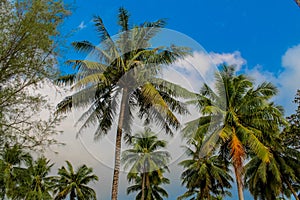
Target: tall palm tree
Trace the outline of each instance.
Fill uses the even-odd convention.
[[[89,168],[85,165],[80,166],[75,172],[73,168],[73,167],[69,161],[66,161],[67,165],[67,169],[64,166],[59,169],[58,174],[54,188],[55,194],[56,192],[55,200],[65,199],[69,195],[70,200],[76,200],[74,199],[83,200],[95,200],[96,198],[96,194],[94,190],[87,185],[89,183],[92,181],[97,181],[98,177],[91,172],[93,172],[92,168]]]
[[[132,139],[131,144],[134,147],[123,152],[122,156],[122,160],[125,164],[125,169],[131,167],[127,177],[129,181],[133,181],[137,184],[128,188],[128,193],[135,191],[140,191],[135,198],[140,200],[163,199],[160,195],[164,196],[168,196],[166,191],[159,187],[160,184],[165,184],[169,182],[166,178],[163,177],[163,173],[168,170],[167,165],[170,159],[170,154],[166,151],[162,151],[161,149],[166,147],[166,141],[158,140],[157,136],[152,132],[150,128],[146,128],[144,132],[141,132],[135,135]]]
[[[186,147],[186,153],[189,158],[178,164],[184,167],[184,171],[181,176],[182,180],[182,184],[189,190],[179,197],[178,196],[178,200],[185,199],[193,197],[193,199],[200,200],[206,199],[207,200],[216,200],[227,195],[231,196],[231,193],[227,190],[231,188],[231,182],[233,180],[229,173],[229,169],[228,164],[221,156],[213,155],[212,152],[204,157],[200,153],[203,141],[203,137],[199,138],[194,138],[189,142],[193,147]]]
[[[230,161],[233,165],[238,191],[239,200],[244,200],[243,193],[243,184],[242,180],[243,172],[243,162],[249,152],[251,152],[256,155],[264,162],[269,163],[272,155],[264,142],[271,139],[274,134],[279,133],[279,124],[284,121],[281,108],[268,101],[277,93],[277,89],[270,83],[264,83],[254,88],[253,82],[244,75],[235,75],[235,71],[234,67],[223,66],[223,69],[216,76],[216,81],[215,90],[211,89],[207,84],[203,86],[195,102],[198,106],[202,115],[201,117],[187,124],[191,131],[191,135],[203,134],[206,133],[206,142],[202,145],[201,155],[207,155],[211,149],[227,149],[227,153],[230,157]]]
[[[173,112],[184,114],[188,112],[184,104],[177,100],[178,97],[186,98],[192,95],[186,90],[175,84],[171,83],[159,78],[159,75],[162,71],[162,66],[170,64],[176,60],[185,56],[189,51],[185,48],[180,48],[175,46],[151,48],[150,41],[165,24],[165,20],[158,20],[154,22],[146,22],[137,26],[130,26],[129,21],[129,13],[123,8],[119,8],[118,23],[121,27],[120,32],[116,37],[112,38],[105,27],[101,17],[95,17],[94,20],[101,44],[100,46],[96,46],[87,41],[77,42],[72,43],[76,50],[94,55],[98,59],[86,60],[73,60],[67,61],[75,67],[76,73],[58,78],[58,82],[67,83],[71,83],[76,91],[73,95],[65,98],[58,106],[58,111],[62,112],[68,111],[73,107],[89,107],[87,111],[83,114],[79,121],[83,121],[83,125],[79,131],[79,134],[85,128],[90,125],[97,125],[95,133],[95,139],[108,133],[112,126],[114,120],[118,115],[115,151],[115,158],[112,188],[112,200],[117,200],[120,165],[121,141],[123,137],[130,138],[131,129],[130,129],[133,118],[133,112],[137,114],[140,118],[145,119],[146,124],[154,122],[163,127],[167,133],[172,134],[172,128],[178,128],[180,124]]]
[[[24,175],[26,175],[26,168],[22,167],[22,165],[26,164],[30,160],[32,159],[29,153],[25,152],[19,145],[10,146],[7,144],[5,144],[4,150],[0,152],[0,169],[1,173],[0,178],[1,186],[1,199],[5,199],[6,195],[8,197],[13,197],[16,193],[16,189],[18,185],[20,180],[23,176]]]

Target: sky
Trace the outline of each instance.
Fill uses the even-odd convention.
[[[204,82],[211,82],[211,69],[215,70],[216,65],[224,63],[236,65],[239,73],[244,73],[253,78],[258,84],[264,81],[270,81],[278,87],[280,93],[273,99],[276,103],[283,106],[286,111],[286,116],[294,112],[295,106],[292,102],[296,92],[300,85],[300,10],[293,0],[280,0],[268,1],[254,0],[250,1],[232,0],[216,0],[212,1],[196,0],[175,1],[165,0],[138,1],[134,0],[113,1],[95,0],[69,0],[65,3],[72,3],[73,14],[69,16],[61,28],[63,33],[70,36],[66,40],[61,61],[85,56],[73,52],[69,47],[72,41],[89,40],[95,44],[99,43],[92,20],[94,15],[100,15],[111,35],[118,34],[117,16],[118,8],[124,6],[131,14],[131,23],[139,24],[145,21],[152,21],[162,18],[167,19],[166,32],[175,37],[174,41],[179,43],[183,41],[193,45],[193,56],[177,63],[174,69],[167,69],[166,78],[196,90],[200,88],[201,82],[195,85],[196,77],[182,75],[180,65],[192,70],[197,70],[202,77]],[[99,177],[100,181],[94,186],[98,194],[98,199],[110,199],[110,186],[112,174],[111,168],[113,159],[114,134],[93,143],[92,128],[86,131],[88,133],[76,140],[76,129],[73,125],[80,113],[76,111],[64,121],[60,127],[65,132],[58,138],[67,144],[63,147],[56,148],[59,154],[48,152],[49,157],[59,166],[63,164],[64,160],[71,160],[76,166],[85,163],[93,167]],[[180,137],[167,138],[171,143],[171,148],[175,160],[169,167],[176,172],[169,175],[172,184],[166,187],[170,195],[169,199],[175,199],[184,192],[184,187],[180,187],[180,168],[176,165],[183,155],[182,151],[176,152],[182,143]],[[121,176],[120,199],[133,199],[133,196],[125,196],[127,184],[124,173]],[[51,97],[54,103],[59,102],[65,94],[59,94]],[[69,71],[61,62],[61,69],[64,73]],[[246,191],[245,199],[252,199]],[[236,199],[236,193],[234,189],[232,199]],[[172,37],[165,39],[173,42]]]

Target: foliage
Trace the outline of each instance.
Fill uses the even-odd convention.
[[[56,177],[56,181],[55,188],[54,192],[56,193],[55,200],[65,199],[69,194],[70,200],[75,200],[75,198],[79,200],[86,200],[84,199],[90,200],[88,199],[97,200],[95,191],[91,188],[87,186],[88,183],[92,181],[97,181],[98,177],[97,176],[93,174],[93,172],[92,168],[89,168],[85,165],[80,166],[75,172],[72,165],[69,161],[66,161],[67,165],[67,169],[64,166],[59,169],[58,173],[58,177]]]
[[[5,199],[5,197],[12,197],[16,194],[13,192],[17,190],[18,182],[25,177],[26,168],[25,168],[21,166],[25,164],[31,160],[31,157],[29,153],[24,152],[22,148],[18,145],[10,146],[7,143],[2,151],[0,151],[0,172],[1,170],[0,179],[0,184],[1,182],[0,189],[1,199]]]
[[[56,42],[59,35],[58,28],[64,18],[68,13],[62,1],[58,0],[39,0],[33,1],[27,0],[17,1],[1,0],[0,5],[0,106],[0,149],[3,149],[5,143],[16,144],[20,144],[24,147],[31,148],[35,148],[56,142],[50,136],[56,133],[55,126],[60,122],[60,117],[51,115],[43,120],[40,116],[42,108],[50,109],[46,101],[46,97],[39,93],[38,89],[56,74],[55,68],[57,51],[56,50],[57,44]]]
[[[21,176],[21,178],[18,182],[17,184],[17,188],[13,193],[13,198],[17,198],[20,199],[22,198],[30,200],[49,200],[53,199],[52,196],[53,177],[48,175],[50,172],[53,165],[54,164],[50,164],[50,160],[49,160],[44,157],[40,157],[36,160],[30,159],[26,164],[26,168]]]
[[[295,114],[293,114],[287,118],[288,124],[286,124],[281,134],[276,138],[267,144],[272,154],[271,159],[269,163],[264,162],[255,155],[246,166],[245,179],[245,183],[256,200],[258,198],[263,199],[274,199],[285,194],[289,199],[292,194],[295,199],[299,199],[296,192],[300,190],[300,173],[299,169],[300,164],[299,159],[300,159],[299,144],[299,113],[300,109],[299,104],[300,103],[299,96],[299,92],[298,90],[294,102],[297,103],[298,107]]]
[[[137,192],[136,200],[141,200],[148,199],[146,200],[164,199],[161,197],[168,197],[168,193],[164,189],[159,186],[162,184],[168,184],[169,182],[168,178],[163,177],[163,173],[168,169],[167,165],[171,155],[167,152],[160,149],[167,147],[166,146],[166,141],[158,140],[157,135],[148,128],[146,128],[144,132],[137,133],[132,139],[132,144],[131,142],[132,149],[125,150],[122,155],[122,160],[125,164],[124,168],[126,169],[130,167],[129,174],[128,172],[127,178],[129,182],[134,182],[135,184],[127,188],[127,193]]]
[[[58,79],[58,83],[69,84],[73,84],[72,87],[75,91],[72,95],[65,98],[58,106],[58,112],[65,112],[73,108],[83,107],[84,108],[88,107],[87,111],[82,115],[79,121],[83,123],[79,133],[89,126],[93,125],[96,126],[95,134],[95,140],[106,134],[111,130],[113,122],[118,119],[117,125],[114,174],[113,176],[112,199],[117,200],[118,180],[120,168],[121,141],[123,136],[130,141],[131,131],[131,125],[134,118],[134,112],[140,118],[144,120],[145,124],[155,123],[165,129],[166,133],[173,134],[172,128],[179,129],[180,123],[174,113],[183,114],[188,113],[186,106],[177,98],[187,98],[192,95],[189,91],[177,85],[159,78],[163,66],[170,64],[188,54],[188,49],[174,46],[166,47],[152,47],[150,42],[165,25],[165,20],[158,20],[154,22],[146,22],[140,25],[131,26],[129,23],[129,12],[123,8],[119,8],[118,23],[120,26],[120,33],[113,38],[107,30],[101,18],[97,16],[94,19],[95,26],[100,39],[100,45],[96,46],[87,41],[76,42],[72,43],[75,49],[79,52],[90,54],[95,59],[87,60],[70,60],[67,62],[75,68],[75,74],[63,76]]]
[[[186,147],[186,153],[189,159],[183,160],[178,164],[185,168],[181,176],[182,184],[188,189],[182,196],[178,197],[178,200],[190,198],[189,199],[201,200],[205,199],[210,200],[216,200],[226,196],[226,195],[231,196],[229,189],[231,188],[231,183],[233,180],[229,173],[228,163],[223,159],[221,155],[214,155],[212,151],[209,155],[203,156],[200,153],[203,141],[204,141],[203,137],[199,138],[195,138],[190,142],[192,147]]]
[[[294,101],[297,105],[296,113],[293,114],[288,117],[287,118],[288,122],[289,122],[288,126],[286,126],[283,132],[284,144],[282,145],[290,147],[294,149],[300,150],[300,90],[298,90],[295,98]]]
[[[299,190],[299,183],[300,179],[299,174],[300,174],[299,167],[300,166],[299,157],[300,153],[296,151],[292,152],[298,154],[297,158],[290,154],[291,152],[288,153],[288,150],[283,151],[283,149],[279,147],[271,151],[273,156],[268,164],[257,157],[252,158],[250,162],[246,165],[245,182],[251,193],[255,199],[264,199],[268,200],[275,199],[280,196],[286,195],[289,199],[292,193],[297,200],[296,190]]]
[[[225,150],[224,159],[229,159],[233,165],[239,192],[239,199],[243,199],[242,182],[243,166],[243,162],[250,153],[257,155],[262,161],[268,163],[272,155],[266,144],[267,141],[272,141],[275,136],[279,134],[279,125],[285,123],[283,116],[281,107],[275,105],[269,100],[277,93],[277,89],[270,83],[263,83],[254,88],[252,81],[244,75],[235,75],[235,69],[231,66],[223,66],[222,70],[216,74],[216,79],[215,90],[211,89],[208,85],[204,84],[196,100],[190,103],[196,103],[200,110],[201,117],[188,123],[184,131],[186,137],[191,138],[198,137],[205,134],[205,140],[200,151],[201,156],[209,155],[210,151],[216,149]]]
[[[24,151],[20,145],[8,146],[10,145],[6,145],[3,151],[0,155],[0,199],[14,199],[37,200],[49,200],[54,199],[53,194],[57,194],[56,199],[65,199],[69,193],[78,199],[96,199],[96,194],[94,190],[87,185],[92,181],[98,180],[98,177],[92,173],[92,168],[88,168],[86,165],[82,165],[75,173],[71,164],[67,161],[68,168],[63,167],[59,169],[58,176],[50,176],[51,169],[54,164],[50,164],[50,160],[42,156],[34,160],[30,154]]]
[[[162,178],[160,174],[163,170],[159,171],[161,172],[156,171],[152,171],[149,175],[149,179],[150,185],[144,189],[144,193],[142,192],[143,190],[143,184],[142,177],[138,175],[138,176],[135,177],[134,182],[135,184],[128,187],[127,190],[127,194],[133,193],[136,192],[137,194],[135,199],[137,200],[141,200],[145,199],[150,200],[163,200],[163,197],[168,198],[168,194],[166,190],[165,189],[161,187],[161,185],[170,183],[169,179],[163,177]],[[144,194],[144,199],[143,197]]]

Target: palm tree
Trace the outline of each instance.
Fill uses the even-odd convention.
[[[216,75],[216,91],[212,90],[206,83],[202,88],[196,102],[202,115],[201,117],[188,123],[187,126],[191,130],[190,135],[205,134],[206,140],[203,145],[200,154],[207,155],[211,149],[225,149],[233,166],[238,190],[238,195],[240,200],[244,200],[243,193],[243,185],[242,181],[243,169],[243,162],[249,152],[251,152],[256,155],[264,162],[269,163],[272,155],[268,148],[264,144],[267,140],[271,140],[273,134],[279,133],[279,124],[284,120],[282,116],[282,108],[274,105],[268,101],[277,93],[277,89],[270,83],[264,83],[254,88],[253,82],[248,78],[243,75],[235,75],[235,71],[234,67],[223,66],[222,71]]]
[[[166,190],[159,185],[165,184],[169,184],[170,183],[169,179],[166,178],[161,176],[160,173],[164,172],[164,170],[159,170],[161,171],[152,171],[149,175],[149,179],[150,185],[146,188],[144,188],[143,183],[143,175],[135,175],[134,180],[135,184],[128,187],[127,190],[127,194],[134,193],[132,192],[137,192],[136,199],[137,200],[163,200],[163,196],[164,197],[168,198],[168,194]]]
[[[284,136],[280,135],[282,137],[278,138],[277,144],[270,145],[270,151],[272,152],[272,156],[269,163],[264,162],[259,158],[257,156],[253,157],[245,167],[246,171],[245,176],[245,181],[246,185],[251,193],[255,199],[259,198],[268,200],[275,199],[281,194],[287,196],[289,199],[292,194],[296,200],[300,200],[296,192],[300,190],[299,186],[300,180],[300,160],[299,162],[300,155],[299,151],[284,145]]]
[[[197,139],[193,138],[190,143],[193,147],[186,147],[186,153],[189,157],[189,158],[179,163],[185,169],[181,176],[182,180],[182,184],[189,190],[179,197],[178,196],[178,200],[189,198],[193,197],[193,199],[201,200],[205,199],[210,200],[216,200],[221,198],[227,195],[231,196],[231,193],[227,189],[231,188],[230,182],[233,180],[229,173],[228,163],[223,160],[222,156],[213,155],[209,155],[202,157],[200,153],[203,141],[203,137]]]
[[[28,163],[28,167],[26,171],[28,178],[21,185],[20,183],[19,191],[20,195],[25,195],[25,199],[36,200],[49,200],[53,199],[51,195],[53,181],[53,177],[49,176],[50,171],[53,164],[50,164],[50,160],[49,160],[44,157],[39,157],[36,161],[32,161],[32,160]]]
[[[112,126],[114,119],[118,116],[115,151],[115,158],[112,188],[112,200],[117,200],[120,165],[121,141],[123,137],[130,138],[132,119],[133,121],[133,111],[148,124],[155,122],[166,130],[166,133],[172,134],[172,128],[178,128],[180,124],[173,112],[184,114],[188,112],[184,104],[174,98],[182,97],[186,98],[191,95],[188,91],[175,84],[171,83],[159,78],[163,65],[167,65],[172,63],[179,58],[183,58],[189,51],[185,48],[180,48],[172,45],[168,48],[163,47],[151,48],[150,41],[165,24],[165,20],[158,20],[154,22],[146,22],[138,26],[134,26],[130,30],[129,19],[129,13],[123,8],[119,8],[118,23],[121,27],[120,32],[114,41],[106,29],[102,20],[100,17],[95,17],[94,20],[101,44],[100,46],[96,46],[87,41],[77,42],[72,43],[76,50],[94,55],[98,59],[86,60],[71,60],[67,62],[72,64],[75,68],[76,73],[60,77],[57,82],[73,84],[73,89],[77,90],[74,94],[64,99],[58,106],[58,112],[64,112],[68,111],[73,107],[84,107],[88,106],[88,110],[83,114],[79,121],[83,121],[83,125],[78,133],[90,125],[98,125],[95,134],[95,139],[108,133]]]
[[[166,147],[166,142],[162,140],[158,140],[157,136],[152,132],[150,128],[146,128],[144,132],[141,132],[135,135],[131,140],[133,148],[127,150],[123,152],[122,156],[122,160],[125,164],[125,169],[131,166],[130,170],[127,177],[129,181],[134,181],[137,185],[130,186],[127,191],[128,193],[136,191],[140,191],[135,198],[140,200],[163,199],[160,195],[164,196],[168,196],[166,191],[162,189],[159,185],[169,183],[169,180],[163,177],[163,173],[168,170],[167,165],[169,161],[170,157],[170,153],[160,150]]]
[[[10,146],[7,144],[5,144],[3,151],[0,152],[0,169],[1,173],[0,178],[1,186],[1,199],[5,199],[6,195],[8,197],[12,197],[16,195],[17,187],[21,178],[26,175],[26,168],[21,167],[28,162],[32,159],[29,153],[25,152],[19,145]]]
[[[54,190],[56,194],[55,199],[56,200],[65,199],[69,195],[70,200],[75,200],[75,198],[79,200],[95,200],[96,198],[96,194],[94,190],[88,186],[86,185],[92,181],[97,181],[98,177],[91,172],[93,172],[92,168],[89,168],[85,165],[80,166],[75,172],[73,169],[73,167],[69,161],[66,161],[67,165],[67,169],[64,166],[59,169],[58,173],[58,177],[56,177],[56,183],[54,186]]]

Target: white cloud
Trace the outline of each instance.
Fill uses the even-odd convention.
[[[86,28],[87,26],[84,21],[80,21],[82,22],[78,25],[78,27],[80,30]]]
[[[267,71],[265,71],[261,65],[257,65],[252,68],[246,68],[245,70],[245,74],[255,81],[255,84],[258,85],[262,83],[263,82],[272,82],[273,84],[277,84],[278,81],[274,73]]]
[[[300,89],[300,44],[299,45],[289,48],[282,57],[282,61],[281,66],[282,64],[283,70],[279,74],[275,74],[269,71],[265,70],[260,66],[258,65],[251,69],[245,69],[246,74],[254,78],[258,84],[264,81],[271,82],[277,86],[279,90],[279,94],[273,100],[280,105],[284,106],[286,115],[289,115],[295,112],[296,106],[293,102],[297,89]]]
[[[280,89],[280,102],[287,107],[287,112],[294,112],[295,106],[296,105],[292,102],[295,96],[297,89],[300,89],[300,44],[298,45],[288,49],[285,53],[282,58],[282,65],[284,69],[280,75],[278,77],[278,82]]]
[[[213,63],[218,66],[219,65],[221,64],[234,65],[236,66],[237,70],[241,69],[242,66],[246,64],[246,60],[243,58],[242,57],[240,52],[239,51],[235,51],[232,53],[215,53],[213,52],[209,53],[209,54]]]
[[[180,85],[185,87],[193,91],[199,91],[200,87],[205,83],[213,87],[214,79],[214,73],[218,70],[216,66],[221,64],[234,65],[239,69],[246,64],[246,60],[242,57],[240,52],[236,51],[232,53],[219,53],[211,52],[209,53],[196,51],[192,55],[178,61],[173,65],[166,70],[164,78],[170,81],[179,83]]]

